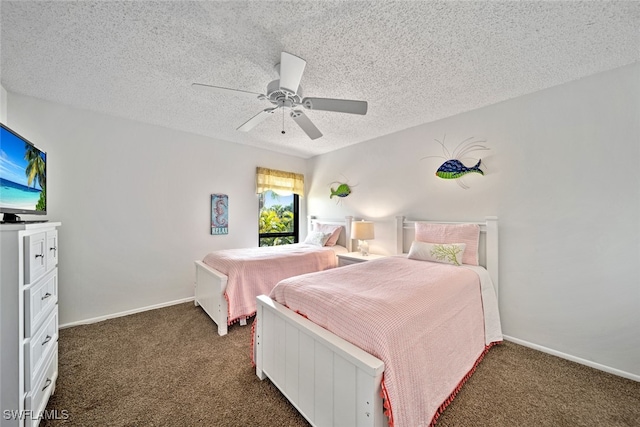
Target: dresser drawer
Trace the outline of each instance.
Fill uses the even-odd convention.
[[[42,327],[36,332],[32,338],[25,343],[25,349],[24,353],[25,361],[25,389],[30,390],[35,383],[37,379],[45,368],[45,362],[50,358],[50,354],[54,351],[58,338],[58,307],[56,305],[45,321]]]
[[[47,269],[47,263],[46,242],[47,244],[46,232],[45,232],[24,236],[24,283],[27,285],[36,281],[46,273]]]
[[[49,270],[56,266],[58,262],[58,231],[56,230],[46,231],[46,237],[45,254],[47,270]]]
[[[25,309],[24,330],[25,338],[32,337],[45,320],[57,302],[58,298],[57,273],[57,268],[54,269],[48,273],[40,280],[29,288],[25,290],[25,300],[24,298]]]
[[[39,423],[39,415],[45,410],[48,400],[55,388],[55,384],[58,374],[58,347],[55,342],[54,350],[46,362],[45,369],[41,376],[38,377],[33,388],[25,397],[25,412],[32,417],[26,417],[25,426],[37,427]]]

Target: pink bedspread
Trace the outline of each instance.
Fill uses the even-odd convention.
[[[335,252],[331,247],[322,247],[300,243],[296,244],[253,248],[220,250],[206,255],[203,262],[228,276],[227,288],[224,295],[228,302],[228,325],[242,318],[256,313],[256,296],[263,294],[269,294],[273,288],[280,280],[301,274],[320,271],[335,267],[337,264]]]
[[[463,267],[413,260],[401,256],[382,259],[283,280],[270,293],[271,298],[304,315],[314,322],[382,360],[385,365],[384,382],[392,412],[393,424],[397,427],[412,427],[427,426],[438,417],[439,409],[473,368],[486,349],[480,281],[476,273]]]

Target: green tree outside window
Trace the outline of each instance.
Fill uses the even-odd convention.
[[[267,191],[259,194],[260,200],[259,225],[259,246],[271,246],[295,243],[297,240],[297,226],[296,222],[297,202],[297,195],[284,196],[280,196],[271,191]]]

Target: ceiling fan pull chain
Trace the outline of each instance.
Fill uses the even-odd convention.
[[[282,132],[280,133],[285,134],[284,125],[284,119],[285,115],[284,110],[284,106],[282,109]]]

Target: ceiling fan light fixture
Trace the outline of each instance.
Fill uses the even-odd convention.
[[[274,107],[263,110],[236,129],[245,133],[267,118],[278,109],[282,109],[284,118],[284,108],[290,110],[290,116],[312,140],[322,137],[322,133],[301,110],[295,110],[299,107],[309,110],[316,110],[365,115],[367,111],[368,105],[366,101],[361,101],[325,98],[303,98],[300,82],[307,62],[301,58],[286,52],[281,52],[281,61],[274,66],[281,77],[267,84],[266,95],[241,90],[196,83],[191,84],[195,89],[225,94],[232,93],[250,95],[270,102]],[[283,122],[282,134],[285,134]]]
[[[298,86],[298,93],[291,94],[288,92],[280,88],[280,80],[274,80],[268,84],[265,99],[277,106],[281,100],[285,99],[290,100],[297,105],[301,103],[302,97],[302,90],[301,86]]]

